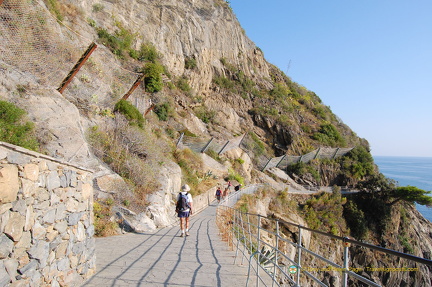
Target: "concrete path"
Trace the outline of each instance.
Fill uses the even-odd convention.
[[[180,233],[178,226],[164,228],[152,233],[136,234],[128,234],[111,237],[96,239],[97,273],[82,286],[210,286],[246,286],[248,266],[233,265],[235,252],[229,250],[227,244],[219,237],[215,220],[216,206],[211,206],[191,218],[190,236],[184,238],[179,237]]]

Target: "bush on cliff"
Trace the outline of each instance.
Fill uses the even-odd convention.
[[[159,92],[163,87],[162,74],[164,71],[164,69],[162,65],[158,63],[154,63],[148,62],[143,69],[145,76],[144,80],[145,88],[147,92],[152,93]]]
[[[123,99],[116,103],[114,110],[114,112],[119,112],[124,115],[131,125],[137,125],[142,128],[144,124],[144,119],[142,115],[136,107],[129,102]]]
[[[13,104],[5,101],[0,101],[0,141],[3,141],[32,150],[37,151],[39,150],[39,144],[34,133],[34,124],[30,122],[26,122],[24,119],[26,112]]]

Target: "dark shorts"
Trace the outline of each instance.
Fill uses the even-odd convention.
[[[217,200],[220,200],[221,196],[216,196]]]
[[[184,212],[178,212],[178,217],[181,218],[185,218],[189,217],[190,213],[191,212],[188,211]]]

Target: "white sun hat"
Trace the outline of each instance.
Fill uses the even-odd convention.
[[[183,192],[186,192],[190,191],[190,187],[186,184],[182,186],[181,189]]]

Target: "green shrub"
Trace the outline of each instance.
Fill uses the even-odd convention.
[[[213,79],[213,83],[214,83],[218,86],[225,89],[230,90],[234,88],[235,84],[235,82],[225,77],[216,77]]]
[[[135,106],[134,106],[129,102],[123,99],[116,103],[114,110],[114,112],[119,112],[123,114],[128,120],[130,124],[134,125],[135,124],[139,126],[139,127],[143,127],[144,123],[144,119],[142,115]]]
[[[201,120],[205,123],[207,124],[213,121],[214,118],[216,113],[214,112],[216,111],[209,111],[206,107],[202,106],[199,106],[194,109],[194,111],[195,115]]]
[[[364,213],[361,209],[358,208],[357,204],[353,201],[348,201],[346,205],[344,206],[344,210],[343,214],[347,224],[351,231],[352,236],[353,236],[358,240],[365,239],[367,234],[368,229],[367,226],[367,222],[365,218]]]
[[[281,99],[285,98],[289,95],[290,91],[288,87],[283,83],[276,83],[274,87],[271,91],[270,94],[275,97],[277,98],[281,98]]]
[[[366,148],[362,146],[357,146],[344,156],[340,158],[341,165],[343,173],[346,174],[355,179],[360,180],[368,176],[372,176],[375,172],[373,159],[372,155],[368,152]]]
[[[87,18],[87,22],[91,27],[95,28],[97,25],[96,21],[90,18]]]
[[[34,124],[30,122],[23,122],[23,119],[26,113],[25,111],[17,107],[13,104],[5,101],[0,101],[0,141],[3,141],[32,150],[37,151],[39,150],[39,144],[34,133]]]
[[[239,174],[234,171],[235,170],[230,169],[229,171],[228,180],[234,180],[243,185],[244,185],[244,178]]]
[[[100,28],[96,28],[98,36],[102,41],[102,43],[108,47],[114,54],[123,59],[127,54],[134,54],[130,52],[133,50],[131,47],[135,39],[135,35],[125,28],[119,23],[115,23],[118,29],[112,36],[106,29]]]
[[[198,172],[203,169],[203,162],[200,155],[189,149],[184,149],[182,150],[178,150],[174,152],[174,157],[176,161],[182,170],[183,180],[189,184],[191,188],[191,195],[198,195],[199,193],[198,187],[199,183],[199,177]]]
[[[16,87],[17,92],[21,95],[25,94],[25,93],[27,90],[26,86],[20,84],[19,83]]]
[[[345,140],[338,131],[332,124],[326,124],[322,125],[319,131],[313,135],[313,139],[314,139],[326,145],[333,147],[342,147],[346,146],[346,144]]]
[[[103,10],[104,9],[104,5],[99,3],[97,3],[92,6],[92,11],[95,12],[99,12]]]
[[[57,0],[46,0],[45,2],[47,5],[48,10],[56,16],[57,20],[61,21],[59,22],[63,21],[64,17],[61,12],[60,10],[60,6]]]
[[[174,129],[170,128],[166,128],[165,131],[168,136],[173,139],[174,139],[176,135],[176,131]]]
[[[112,206],[107,204],[103,202],[99,202],[95,201],[93,205],[94,218],[95,236],[98,237],[102,237],[115,235],[117,233],[116,229],[118,228],[118,223],[111,221],[112,213]]]
[[[316,117],[326,120],[327,118],[327,114],[325,108],[322,106],[317,106],[313,108],[313,113]]]
[[[171,105],[167,102],[164,103],[156,105],[154,111],[158,117],[160,121],[167,121],[169,117],[173,112]]]
[[[186,129],[184,129],[179,132],[184,134],[184,136],[194,137],[197,137],[197,135]]]
[[[192,69],[196,68],[197,65],[196,60],[195,58],[191,57],[189,58],[185,58],[185,69]]]
[[[153,44],[149,43],[145,43],[141,45],[139,50],[134,58],[139,60],[142,61],[149,61],[153,63],[156,63],[159,58],[160,60],[160,55],[156,49]]]
[[[206,154],[215,160],[219,162],[222,162],[222,160],[218,153],[212,149],[207,149],[205,152]]]
[[[187,79],[183,77],[181,78],[177,81],[177,84],[176,84],[179,89],[185,92],[190,92],[191,90],[191,88],[189,84]]]
[[[151,63],[151,62],[146,64],[143,70],[144,74],[145,74],[144,81],[146,91],[152,93],[159,92],[163,87],[162,75],[163,71],[163,66],[158,63]]]
[[[339,230],[344,231],[345,227],[341,220],[343,212],[343,206],[346,202],[346,198],[342,198],[340,194],[333,194],[322,192],[322,193],[313,195],[305,204],[301,206],[301,208],[308,224],[311,228],[320,230],[326,232],[330,232],[336,235],[339,233]]]

